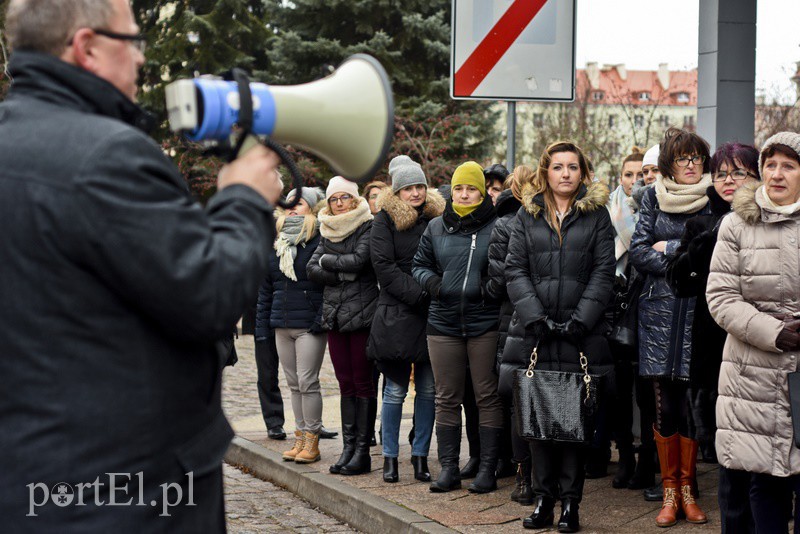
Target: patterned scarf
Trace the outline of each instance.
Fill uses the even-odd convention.
[[[627,254],[636,225],[638,217],[637,217],[628,201],[629,197],[625,194],[624,187],[620,184],[611,194],[609,200],[608,209],[610,213],[612,222],[616,232],[615,243],[615,257],[617,261],[617,275],[623,275],[627,265]]]
[[[305,247],[305,234],[302,230],[305,222],[305,216],[298,215],[286,217],[284,224],[276,240],[274,245],[279,261],[279,268],[285,275],[293,281],[297,281],[296,274],[294,268],[294,261],[297,255],[297,245]]]
[[[659,177],[655,183],[656,195],[659,204],[659,208],[662,212],[676,214],[694,213],[702,209],[708,203],[707,188],[712,185],[711,174],[704,174],[699,182],[695,184],[679,184],[672,178]]]

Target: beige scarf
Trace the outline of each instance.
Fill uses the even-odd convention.
[[[756,190],[755,197],[756,202],[761,208],[773,213],[776,213],[788,216],[795,214],[798,211],[800,211],[800,201],[794,203],[789,205],[781,206],[774,203],[765,191],[765,186],[763,185]]]
[[[708,187],[712,185],[711,174],[704,174],[699,182],[695,184],[679,184],[671,178],[659,177],[655,183],[656,195],[659,204],[659,208],[662,212],[675,214],[694,213],[705,207],[708,202],[708,198],[706,194]]]
[[[343,241],[352,234],[364,223],[373,219],[367,200],[363,197],[359,197],[359,203],[356,208],[348,212],[337,215],[331,215],[329,206],[323,207],[318,216],[320,223],[320,234],[329,241],[337,243]]]

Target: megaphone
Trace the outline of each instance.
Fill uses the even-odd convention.
[[[253,117],[252,134],[267,136],[274,141],[303,148],[325,160],[337,173],[353,181],[370,180],[383,164],[393,138],[394,104],[388,76],[378,61],[369,55],[357,54],[349,58],[329,76],[307,84],[288,86],[273,86],[262,83],[251,83]],[[171,130],[184,132],[189,139],[196,141],[223,141],[229,138],[237,122],[240,108],[237,82],[202,77],[175,81],[165,88]]]

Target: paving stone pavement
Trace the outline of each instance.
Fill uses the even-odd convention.
[[[228,532],[232,534],[289,533],[358,533],[347,525],[321,512],[295,495],[268,482],[259,479],[227,464],[223,466],[224,476],[226,512]]]

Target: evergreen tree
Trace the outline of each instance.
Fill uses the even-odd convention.
[[[390,157],[402,152],[421,162],[433,183],[448,180],[455,166],[469,159],[482,161],[491,154],[496,135],[497,114],[487,103],[456,101],[449,98],[450,28],[451,0],[292,0],[267,0],[269,20],[274,34],[268,52],[268,82],[279,84],[303,83],[329,73],[332,68],[354,53],[366,53],[378,58],[391,78],[396,107],[395,138]]]

